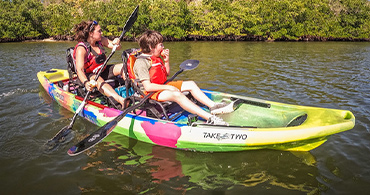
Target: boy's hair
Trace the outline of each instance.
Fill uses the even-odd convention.
[[[163,42],[163,37],[159,32],[155,31],[147,30],[149,31],[144,32],[141,36],[138,41],[139,45],[142,50],[143,53],[150,53],[152,49],[153,49],[157,46],[156,45]]]

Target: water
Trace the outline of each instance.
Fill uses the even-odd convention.
[[[180,63],[187,59],[198,59],[201,63],[196,70],[184,72],[177,78],[196,81],[201,88],[226,92],[286,103],[351,110],[356,117],[356,126],[352,130],[331,136],[328,141],[316,149],[309,152],[292,153],[283,151],[263,150],[223,153],[205,153],[181,151],[143,143],[112,133],[104,142],[99,144],[91,151],[75,157],[70,157],[65,153],[71,145],[98,128],[79,117],[74,125],[75,137],[71,143],[64,145],[52,152],[47,153],[42,149],[43,144],[62,128],[68,124],[72,114],[52,101],[40,86],[36,76],[37,72],[55,68],[66,69],[65,50],[76,43],[70,42],[47,43],[41,42],[0,44],[0,172],[0,185],[2,194],[198,194],[365,194],[370,188],[370,119],[369,115],[370,105],[369,91],[370,43],[332,42],[287,43],[243,42],[177,42],[165,43],[165,47],[170,49],[172,73],[176,72]],[[120,52],[116,52],[110,62],[116,63],[120,62]],[[124,48],[137,47],[137,43],[123,43]]]

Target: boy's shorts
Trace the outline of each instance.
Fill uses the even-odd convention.
[[[179,81],[171,81],[165,85],[170,85],[175,87],[181,91],[182,83],[184,82],[181,80],[177,80]],[[155,92],[150,98],[154,100],[161,101],[159,100],[158,99],[158,98],[160,94],[163,90],[162,90]],[[144,93],[145,93],[146,95],[150,93],[145,91]]]

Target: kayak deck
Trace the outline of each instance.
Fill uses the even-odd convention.
[[[177,105],[173,105],[171,115],[179,115],[172,121],[148,117],[145,110],[137,110],[122,119],[114,130],[117,133],[145,142],[180,149],[202,151],[235,151],[257,149],[271,149],[301,151],[309,151],[323,144],[330,135],[352,129],[355,123],[355,117],[350,111],[324,108],[293,105],[234,95],[218,92],[203,90],[206,95],[216,102],[225,101],[231,102],[236,99],[240,99],[244,101],[233,113],[218,115],[231,125],[223,126],[205,125],[205,120],[201,119],[190,124],[188,119],[191,115],[187,112],[182,112],[178,114],[180,109]],[[64,107],[74,112],[83,99],[62,89],[55,84],[60,81],[67,82],[69,77],[67,71],[55,69],[54,71],[37,73],[39,80],[51,97]],[[100,127],[123,112],[100,104],[102,100],[98,99],[94,102],[88,101],[83,113],[79,115]]]

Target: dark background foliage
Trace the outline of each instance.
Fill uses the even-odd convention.
[[[97,20],[103,29],[104,36],[119,36],[126,21],[136,5],[140,5],[139,17],[131,31],[126,34],[125,40],[133,39],[147,29],[160,31],[169,40],[194,40],[198,39],[215,40],[366,40],[370,39],[370,2],[366,0],[312,0],[308,1],[296,0],[188,0],[143,0],[137,1],[131,0],[0,0],[0,5],[3,10],[0,14],[0,40],[5,41],[16,41],[30,39],[40,39],[50,37],[58,39],[71,39],[73,35],[73,26],[83,20]]]

